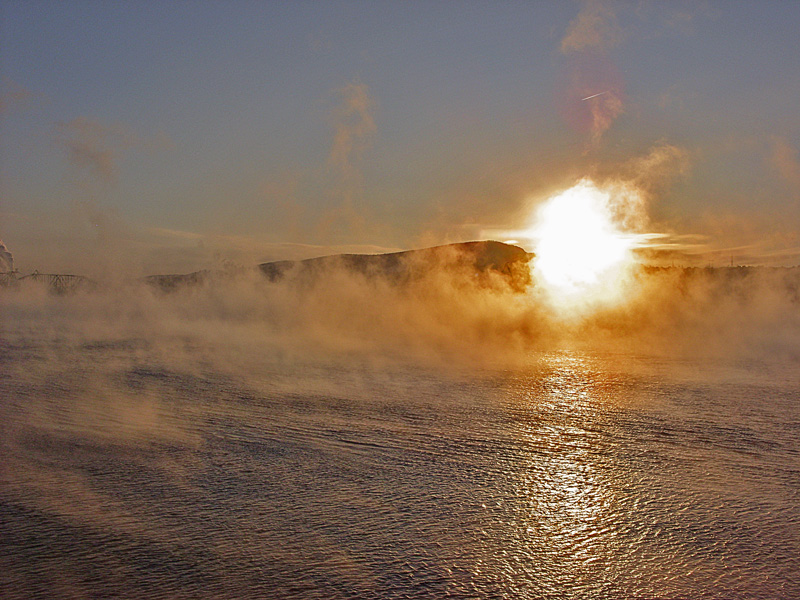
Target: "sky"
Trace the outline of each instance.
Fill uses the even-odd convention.
[[[730,2],[415,2],[85,1],[53,2],[0,0],[0,237],[19,270],[95,275],[168,273],[347,252],[379,252],[478,239],[514,240],[535,252],[526,236],[537,204],[584,179],[633,186],[642,193],[642,217],[635,227],[654,241],[645,258],[689,265],[759,264],[800,265],[800,2]]]

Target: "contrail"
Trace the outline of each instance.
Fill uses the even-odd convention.
[[[591,95],[581,99],[581,101],[589,100],[589,99],[593,98],[606,94],[610,92],[610,90],[607,90],[602,92]]]

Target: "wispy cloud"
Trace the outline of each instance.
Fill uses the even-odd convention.
[[[596,0],[589,0],[584,3],[577,17],[570,22],[564,37],[561,41],[560,50],[566,54],[588,50],[607,50],[621,43],[624,36],[613,7],[607,3]]]
[[[620,167],[620,171],[625,174],[626,178],[633,182],[639,187],[648,190],[658,189],[666,185],[675,177],[685,175],[691,167],[690,153],[687,149],[664,141],[659,141],[649,149],[646,154],[631,158]]]
[[[161,131],[149,136],[141,136],[129,126],[122,123],[106,123],[84,116],[80,116],[68,121],[57,123],[52,132],[52,137],[57,146],[65,152],[68,163],[83,175],[104,183],[116,183],[119,171],[119,164],[126,151],[134,147],[152,153],[175,149],[175,145],[172,139],[165,133]]]
[[[780,175],[783,180],[791,186],[792,192],[796,195],[800,195],[800,159],[797,148],[793,147],[786,139],[774,135],[771,139],[771,150],[769,160],[771,167]]]
[[[363,232],[368,218],[366,206],[359,202],[363,185],[361,164],[364,153],[369,147],[376,130],[375,116],[377,103],[368,86],[357,78],[344,86],[333,90],[332,95],[336,100],[329,117],[333,132],[333,138],[326,162],[328,174],[332,177],[329,188],[332,204],[330,208],[320,213],[315,229],[315,237],[338,242],[344,241],[343,235]]]
[[[624,106],[621,94],[615,91],[611,90],[608,96],[602,98],[598,97],[590,104],[589,108],[591,115],[591,139],[594,146],[598,145],[604,133],[610,128],[613,123],[624,111]]]
[[[334,137],[328,158],[328,163],[332,168],[336,169],[343,178],[349,180],[357,176],[357,166],[363,153],[367,149],[376,130],[375,119],[376,102],[367,85],[356,79],[343,87],[334,91],[339,101],[332,112],[332,120],[334,131]]]
[[[800,258],[800,234],[790,230],[775,229],[769,234],[763,233],[769,229],[769,219],[762,219],[752,214],[745,215],[732,213],[708,213],[697,218],[689,225],[684,224],[683,228],[692,227],[695,232],[691,234],[665,233],[656,235],[642,247],[642,254],[655,262],[663,262],[668,259],[679,265],[698,266],[761,265],[784,266],[797,265]]]
[[[688,35],[694,32],[698,17],[711,17],[712,11],[703,3],[661,2],[642,2],[637,6],[627,6],[624,14],[619,4],[604,0],[584,0],[577,15],[569,24],[559,44],[559,50],[567,60],[567,77],[563,87],[560,108],[566,121],[575,129],[589,136],[588,150],[599,146],[605,134],[626,110],[625,84],[621,70],[617,68],[612,57],[612,51],[629,39],[643,40],[666,35]],[[687,93],[679,94],[674,86],[665,91],[656,101],[664,109],[671,107],[680,108]]]
[[[36,96],[29,88],[7,78],[3,78],[0,84],[0,115],[19,108],[27,106]]]
[[[700,24],[706,20],[717,18],[718,12],[705,0],[673,0],[669,2],[646,1],[639,3],[634,12],[645,29],[639,34],[648,37],[660,37],[670,35],[693,35],[697,33]]]
[[[78,170],[102,181],[112,183],[116,181],[120,154],[135,143],[137,136],[128,128],[120,124],[106,125],[87,117],[81,116],[66,122],[59,122],[54,129],[54,140],[66,153],[68,162]]]
[[[624,36],[613,5],[597,0],[585,1],[578,15],[569,25],[560,45],[560,51],[569,58],[569,70],[565,102],[562,110],[568,123],[580,131],[589,133],[591,147],[598,146],[604,134],[624,111],[624,85],[622,75],[608,56],[608,51],[623,42]]]

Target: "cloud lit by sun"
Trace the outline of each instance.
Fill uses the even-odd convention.
[[[615,219],[611,192],[598,188],[592,181],[585,180],[549,199],[537,212],[535,223],[530,233],[535,245],[534,275],[538,284],[547,294],[556,308],[574,308],[578,306],[599,305],[618,301],[623,297],[625,276],[633,263],[633,248],[637,237],[621,230]]]

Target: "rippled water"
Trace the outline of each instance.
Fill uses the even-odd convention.
[[[796,365],[689,362],[652,358],[562,352],[538,356],[527,370],[443,373],[414,367],[266,360],[246,377],[199,362],[181,366],[148,353],[138,341],[83,345],[78,353],[36,343],[3,343],[0,377],[2,465],[0,483],[0,595],[4,598],[517,598],[800,598],[800,382]]]

